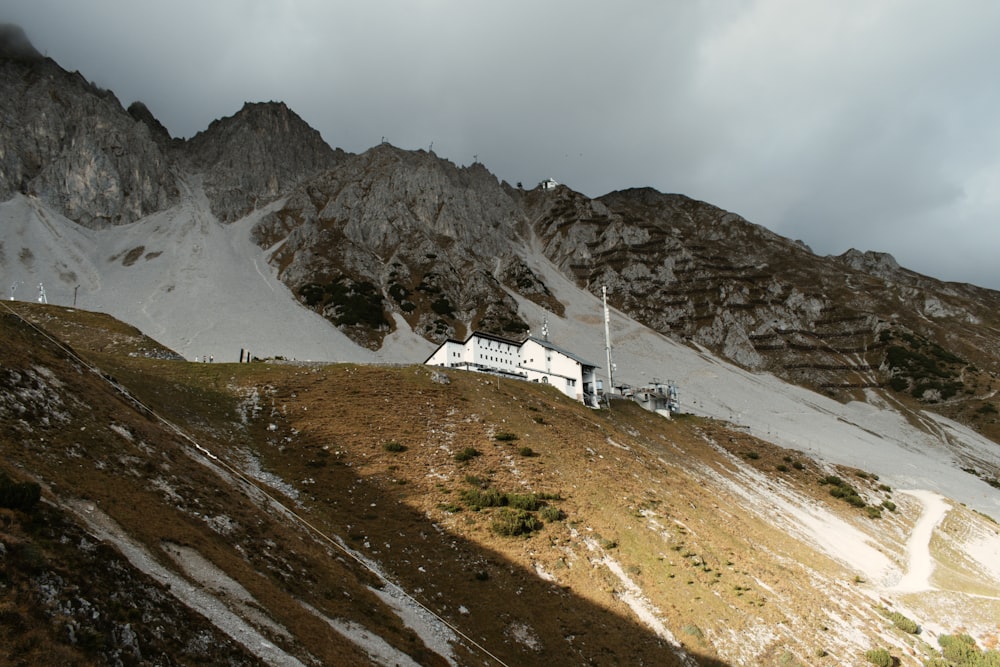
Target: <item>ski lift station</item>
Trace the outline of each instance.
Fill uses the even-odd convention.
[[[550,384],[566,395],[591,407],[597,407],[596,365],[581,358],[572,353],[549,342],[546,335],[542,339],[530,336],[520,341],[476,331],[463,341],[449,339],[442,343],[424,363],[428,365],[489,373],[514,379]]]
[[[598,408],[602,400],[606,403],[615,395],[635,401],[646,409],[667,417],[680,410],[677,386],[671,382],[665,384],[654,378],[653,385],[634,390],[628,385],[615,386],[613,379],[614,367],[609,329],[610,320],[606,288],[601,290],[603,298],[607,365],[607,393],[596,373],[598,366],[549,341],[547,321],[542,325],[542,338],[529,336],[522,340],[514,340],[487,333],[476,331],[463,341],[451,339],[445,341],[423,362],[427,365],[487,373],[509,378],[550,384],[569,397],[582,402],[589,407]]]

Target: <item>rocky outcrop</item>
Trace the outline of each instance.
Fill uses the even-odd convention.
[[[426,151],[404,151],[384,143],[360,155],[352,156],[292,194],[282,209],[266,217],[255,231],[257,241],[266,248],[281,242],[272,257],[284,281],[311,304],[343,323],[348,301],[357,288],[335,288],[332,284],[368,285],[368,305],[383,314],[386,332],[390,327],[387,313],[399,313],[418,332],[434,339],[465,334],[472,327],[509,335],[528,329],[518,314],[517,305],[504,286],[530,293],[529,297],[556,307],[547,290],[517,255],[518,228],[524,224],[523,213],[515,200],[480,163],[461,168]]]
[[[346,156],[343,151],[331,149],[319,134],[283,103],[246,103],[241,110],[232,116],[211,122],[209,127],[186,142],[184,152],[192,169],[204,173],[204,185],[214,213],[221,221],[232,221],[286,194],[301,183],[333,167]]]
[[[253,235],[294,295],[364,345],[376,349],[401,320],[429,340],[463,336],[474,328],[517,338],[529,328],[516,299],[523,297],[559,315],[564,309],[535,268],[539,251],[568,278],[596,295],[606,286],[611,304],[639,322],[668,336],[702,345],[750,369],[763,370],[843,398],[865,398],[856,390],[885,386],[924,400],[948,401],[958,393],[978,397],[973,412],[996,394],[993,379],[1000,369],[998,292],[967,285],[946,283],[906,270],[888,254],[851,250],[838,257],[818,257],[805,246],[707,203],[646,188],[628,189],[593,200],[562,185],[526,191],[503,184],[480,163],[461,168],[427,151],[405,151],[384,143],[356,156],[331,148],[313,128],[281,102],[251,103],[188,140],[174,139],[142,102],[124,109],[114,96],[39,54],[17,28],[0,28],[0,198],[19,192],[43,199],[68,217],[90,228],[127,223],[177,202],[180,178],[202,183],[215,217],[230,222],[269,205]]]
[[[17,192],[39,197],[82,225],[94,228],[126,223],[169,206],[179,193],[167,159],[151,136],[147,124],[137,122],[123,108],[114,95],[91,84],[78,73],[68,73],[53,62],[37,54],[18,29],[7,28],[0,32],[0,90],[0,115],[5,120],[0,127],[0,198],[5,199]]]

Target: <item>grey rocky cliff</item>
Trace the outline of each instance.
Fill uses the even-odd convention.
[[[137,121],[123,109],[116,96],[91,84],[78,73],[68,73],[52,61],[35,54],[21,31],[8,27],[0,33],[4,42],[0,49],[0,116],[3,120],[0,130],[0,199],[6,199],[18,192],[41,198],[74,221],[91,228],[128,223],[150,213],[164,209],[177,199],[178,190],[168,161],[145,124]]]
[[[213,121],[207,129],[197,134],[185,143],[183,150],[188,168],[204,174],[204,186],[214,214],[222,221],[232,221],[283,196],[305,181],[333,167],[346,156],[343,151],[331,149],[318,133],[283,103],[246,103],[241,110],[232,116]]]
[[[282,209],[267,216],[255,230],[255,238],[262,247],[277,246],[271,258],[284,281],[300,294],[308,285],[327,285],[327,291],[305,299],[336,321],[344,322],[345,300],[366,284],[372,308],[404,317],[415,330],[434,339],[464,334],[472,327],[513,335],[528,329],[506,287],[553,309],[561,308],[514,250],[521,241],[517,231],[526,224],[520,206],[481,163],[462,168],[425,151],[404,151],[384,143],[360,155],[352,156],[292,194]],[[343,289],[329,286],[339,280]]]

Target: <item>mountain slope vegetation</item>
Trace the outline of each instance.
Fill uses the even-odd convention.
[[[714,421],[690,416],[668,421],[625,400],[594,412],[541,385],[428,368],[311,364],[205,364],[155,358],[148,342],[109,318],[50,306],[18,304],[17,316],[5,307],[2,422],[5,469],[12,478],[40,484],[42,501],[30,510],[4,510],[5,611],[21,630],[8,645],[8,659],[26,664],[53,649],[79,661],[169,652],[227,664],[329,664],[333,662],[431,664],[834,664],[856,662],[866,650],[885,645],[907,665],[934,653],[932,634],[974,628],[988,642],[997,610],[995,575],[962,552],[960,533],[973,540],[997,534],[996,524],[961,507],[949,507],[945,537],[957,552],[938,552],[933,586],[918,593],[893,593],[892,586],[907,569],[907,533],[922,515],[921,503],[858,470],[832,469]],[[922,624],[924,635],[907,635],[886,620],[887,607]],[[829,493],[831,475],[863,499],[858,507]],[[129,575],[80,580],[73,563]],[[157,617],[176,626],[169,639],[155,634]],[[841,534],[843,553],[822,542],[829,530]],[[197,588],[208,601],[184,597],[186,587]],[[273,648],[263,653],[247,634]],[[119,344],[109,352],[104,342],[115,335]],[[98,564],[93,549],[110,550]],[[233,632],[234,616],[248,629]]]

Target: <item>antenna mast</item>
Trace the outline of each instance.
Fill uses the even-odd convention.
[[[610,316],[607,304],[607,290],[606,286],[602,286],[602,295],[604,314],[604,324],[606,347],[608,385],[607,391],[609,395],[613,389],[613,372],[611,348],[611,343],[609,329]]]

